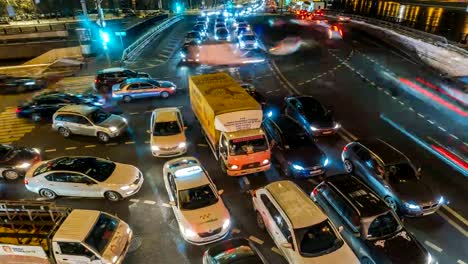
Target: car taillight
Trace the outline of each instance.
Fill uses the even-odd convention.
[[[97,79],[95,79],[94,82],[97,83],[100,81]]]
[[[347,151],[348,147],[346,144],[343,149],[343,153],[345,151]]]
[[[255,197],[256,197],[256,190],[252,190],[251,193],[252,196]]]
[[[27,185],[28,185],[29,181],[26,179],[24,179],[24,184]]]
[[[317,188],[314,188],[312,192],[312,195],[315,196],[316,196],[318,192]]]
[[[21,109],[20,108],[16,108],[15,113],[20,113]]]

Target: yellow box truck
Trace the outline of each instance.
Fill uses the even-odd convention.
[[[268,170],[270,167],[270,150],[268,142],[264,132],[261,128],[263,113],[260,104],[256,101],[229,75],[225,73],[216,73],[189,77],[189,87],[191,107],[200,124],[205,137],[215,157],[218,161],[222,170],[230,176],[240,176]]]

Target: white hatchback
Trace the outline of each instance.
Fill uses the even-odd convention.
[[[165,163],[163,169],[163,177],[165,185],[169,198],[169,203],[173,210],[176,219],[177,219],[182,236],[187,242],[198,245],[206,244],[221,240],[228,235],[231,224],[230,215],[221,197],[222,190],[218,191],[205,169],[203,169],[199,161],[193,157],[184,157],[171,160]]]
[[[181,111],[175,107],[171,107],[169,108],[158,108],[152,111],[150,126],[150,141],[152,154],[156,157],[173,157],[185,154],[187,150],[187,145],[185,133],[185,128]]]
[[[136,166],[114,162],[96,157],[84,156],[66,156],[38,163],[28,170],[25,177],[25,186],[29,191],[37,193],[46,198],[53,199],[59,196],[100,197],[104,197],[111,201],[117,201],[123,198],[128,197],[138,192],[143,183],[143,176],[140,170]]]

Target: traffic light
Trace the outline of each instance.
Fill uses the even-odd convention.
[[[109,49],[108,48],[108,43],[110,42],[110,38],[109,33],[106,32],[101,29],[100,28],[99,33],[100,39],[102,43],[104,51],[105,50]]]
[[[180,13],[182,10],[182,8],[179,2],[177,2],[175,6],[175,9],[176,13]]]

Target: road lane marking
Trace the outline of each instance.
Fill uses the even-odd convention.
[[[352,141],[351,139],[346,136],[343,132],[339,131],[338,134],[340,136],[348,143]]]
[[[153,205],[157,203],[154,201],[149,200],[146,200],[142,203],[148,204],[150,204]]]
[[[454,216],[464,224],[467,226],[468,226],[468,220],[464,218],[464,217],[448,206],[447,205],[443,205],[441,206],[451,214]]]
[[[423,242],[426,244],[426,245],[440,253],[441,252],[444,250],[431,242],[426,240],[426,241]]]
[[[428,119],[427,121],[431,124],[434,125],[436,123],[433,121]]]
[[[171,208],[172,206],[170,204],[166,203],[162,203],[163,208],[164,207]]]
[[[408,108],[408,109],[413,112],[415,112],[415,110],[411,107]]]
[[[116,143],[107,143],[106,146],[115,146],[118,144]]]
[[[359,139],[357,137],[343,127],[341,127],[341,130],[348,136],[355,141],[355,140]]]
[[[426,118],[425,117],[423,114],[419,113],[416,114],[422,118]]]
[[[128,115],[136,115],[140,113],[138,112],[133,112]]]
[[[437,127],[441,130],[441,131],[446,132],[447,130],[440,126]]]
[[[450,136],[457,140],[459,140],[459,138],[453,134],[450,134]]]
[[[233,228],[232,231],[232,233],[237,234],[239,234],[241,231],[239,229],[235,228]]]
[[[141,200],[137,199],[130,199],[129,201],[135,203],[137,203]]]
[[[260,245],[264,244],[264,241],[254,236],[249,236],[249,237],[248,239]]]
[[[459,259],[458,261],[457,259],[457,263],[460,264],[467,264],[465,262]]]
[[[283,256],[282,252],[276,247],[272,247],[271,250],[279,255]]]
[[[404,106],[406,104],[402,101],[399,101],[400,104]]]
[[[84,146],[84,148],[92,148],[97,146],[95,145],[88,145]]]
[[[66,147],[65,150],[73,150],[77,149],[77,147]]]
[[[125,142],[126,145],[133,144],[135,144],[135,141],[129,141]]]
[[[208,145],[206,144],[197,144],[197,146],[204,147],[208,147]]]
[[[455,222],[442,212],[439,210],[438,209],[437,214],[438,214],[443,218],[451,225],[463,235],[466,237],[468,237],[468,231],[467,231],[462,227]]]
[[[58,150],[55,149],[48,149],[43,152],[54,152]]]

